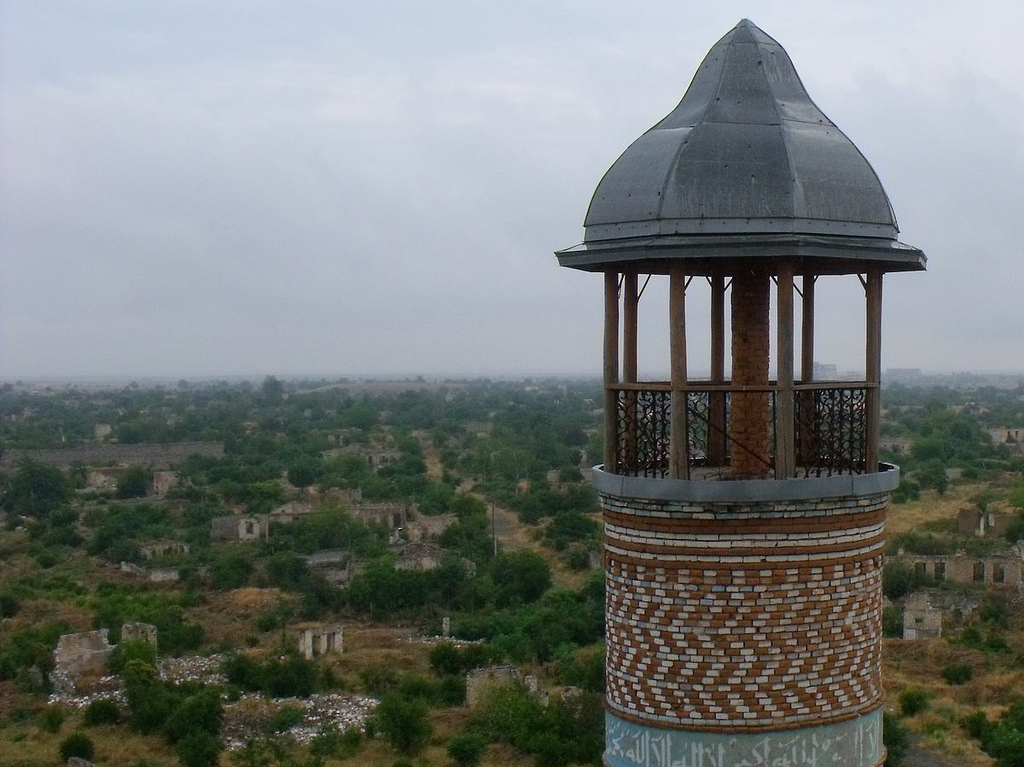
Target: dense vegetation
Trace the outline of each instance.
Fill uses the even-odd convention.
[[[0,693],[12,706],[0,719],[0,739],[50,733],[45,757],[22,765],[48,764],[65,753],[103,759],[110,732],[160,745],[155,753],[187,765],[280,765],[432,763],[497,764],[501,754],[521,754],[542,765],[599,764],[602,745],[604,582],[598,563],[600,528],[595,496],[583,474],[600,453],[600,389],[595,382],[412,382],[408,391],[317,381],[281,381],[271,376],[258,385],[220,383],[90,392],[72,388],[37,392],[6,385],[0,392],[0,449],[6,451],[95,445],[207,441],[224,443],[223,456],[194,455],[177,466],[177,485],[162,498],[153,493],[154,465],[111,468],[115,483],[91,487],[90,475],[103,466],[53,467],[27,456],[0,474],[0,556],[5,564],[0,599]],[[1024,460],[1013,444],[994,444],[989,429],[1024,426],[1024,390],[889,387],[885,390],[884,455],[904,469],[897,508],[946,498],[969,486],[967,506],[1017,517],[999,537],[963,535],[951,516],[927,520],[890,540],[889,553],[989,556],[1024,538]],[[956,687],[982,706],[986,674],[1019,675],[1022,665],[1021,618],[1011,600],[984,594],[976,611],[950,621],[936,677],[892,692],[886,728],[892,766],[907,749],[911,733],[965,732],[1003,765],[1019,765],[1020,704],[959,720],[936,702],[937,690]],[[283,736],[302,716],[292,703],[279,703],[240,750],[223,755],[225,711],[242,698],[268,700],[338,692],[370,694],[381,702],[366,732],[327,729],[299,749]],[[104,627],[117,647],[109,666],[124,679],[125,706],[98,700],[79,713],[46,702],[53,651],[60,634]],[[454,642],[364,653],[369,660],[305,660],[295,653],[294,630],[306,620],[440,634],[448,617]],[[158,628],[160,657],[219,652],[224,657],[222,684],[172,683],[160,680],[152,647],[120,639],[125,621],[149,622]],[[467,672],[504,662],[534,671],[553,696],[547,707],[520,685],[493,688],[472,711],[464,709]],[[956,591],[890,555],[884,574],[886,636],[902,634],[904,597],[924,586]],[[389,504],[438,523],[427,564],[412,567],[402,556],[415,544],[407,527],[364,521],[358,504]],[[271,521],[270,534],[249,542],[217,540],[212,520],[252,515]],[[517,548],[496,545],[496,510],[515,516],[524,535]],[[331,552],[344,579],[331,578],[313,556]],[[176,571],[177,580],[155,583],[138,576],[157,567]],[[309,507],[286,523],[266,515],[289,504]],[[152,560],[146,547],[156,541],[176,544]]]

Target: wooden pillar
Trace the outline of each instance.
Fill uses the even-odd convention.
[[[605,298],[604,353],[603,375],[604,383],[604,448],[603,465],[606,472],[617,473],[618,436],[617,424],[618,416],[618,396],[616,388],[619,382],[619,322],[618,271],[605,272],[604,288]]]
[[[670,333],[671,375],[671,407],[669,476],[674,479],[689,479],[689,465],[687,407],[687,373],[685,307],[686,276],[681,264],[676,263],[671,266],[670,275],[670,304],[669,311]]]
[[[865,283],[866,299],[866,356],[865,365],[867,386],[865,439],[866,471],[870,473],[878,472],[879,454],[881,356],[882,286],[883,271],[878,267],[872,267],[867,274]]]
[[[711,297],[711,383],[722,385],[725,381],[725,357],[726,345],[725,322],[725,278],[722,274],[710,277]],[[722,392],[713,392],[709,395],[708,432],[708,463],[712,466],[724,466],[726,461],[726,394]]]
[[[623,328],[622,371],[622,382],[627,383],[636,383],[638,376],[637,346],[638,332],[638,277],[636,271],[631,270],[623,273],[622,291]],[[627,467],[639,467],[638,444],[637,393],[633,391],[624,391],[621,396],[621,410],[622,416],[619,438],[621,455]]]
[[[796,460],[798,464],[809,465],[817,464],[819,456],[816,447],[818,443],[818,415],[816,411],[816,397],[813,389],[798,392],[796,399]],[[808,384],[814,381],[815,289],[817,276],[813,274],[805,274],[802,279],[802,299],[801,360],[800,379],[801,383]]]
[[[634,270],[623,274],[623,334],[622,381],[634,384],[638,379],[638,355],[637,351],[638,341],[638,275]]]
[[[775,436],[776,442],[776,459],[775,470],[777,479],[792,478],[796,473],[794,375],[794,271],[791,263],[782,263],[777,278],[777,371]]]
[[[802,332],[801,355],[801,381],[808,384],[814,380],[814,343],[815,321],[815,305],[814,290],[817,277],[813,275],[804,275],[802,281]]]

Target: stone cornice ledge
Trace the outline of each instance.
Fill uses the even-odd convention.
[[[858,497],[891,492],[899,486],[900,468],[893,464],[881,463],[879,472],[867,474],[804,478],[724,481],[720,480],[696,481],[629,476],[606,473],[600,465],[593,468],[593,484],[599,493],[621,497],[660,501],[684,501],[718,503],[781,502],[854,496]]]

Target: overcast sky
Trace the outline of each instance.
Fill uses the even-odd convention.
[[[1019,57],[1024,5],[1017,0],[694,2],[412,0],[401,2],[202,0],[63,2],[0,0],[0,380],[50,376],[353,375],[596,374],[600,371],[601,277],[558,267],[552,252],[582,240],[582,220],[596,183],[628,144],[675,106],[708,48],[745,16],[786,47],[812,98],[864,153],[880,176],[900,220],[901,238],[928,253],[928,272],[886,277],[883,366],[941,370],[1024,370],[1024,70]],[[854,278],[821,288],[817,360],[856,368],[862,359],[862,293]],[[663,372],[666,330],[660,282],[643,297],[641,371]],[[689,336],[705,337],[700,298],[693,302]],[[690,367],[703,367],[699,342]]]

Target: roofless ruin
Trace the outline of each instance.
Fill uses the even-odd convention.
[[[607,727],[605,763],[614,767],[722,767],[780,763],[867,767],[881,764],[881,586],[884,513],[899,470],[878,460],[882,285],[885,272],[924,270],[925,254],[900,242],[892,206],[869,162],[809,98],[785,49],[746,19],[711,48],[677,107],[627,148],[598,184],[586,216],[584,243],[557,253],[561,266],[605,273],[604,388],[605,423],[604,460],[594,475],[604,513],[607,599]],[[815,283],[822,277],[858,280],[864,288],[864,381],[815,381],[815,321],[828,321],[828,307],[815,306]],[[640,380],[637,359],[640,281],[668,277],[670,381]],[[686,297],[699,288],[710,291],[711,379],[695,380],[687,371]]]

